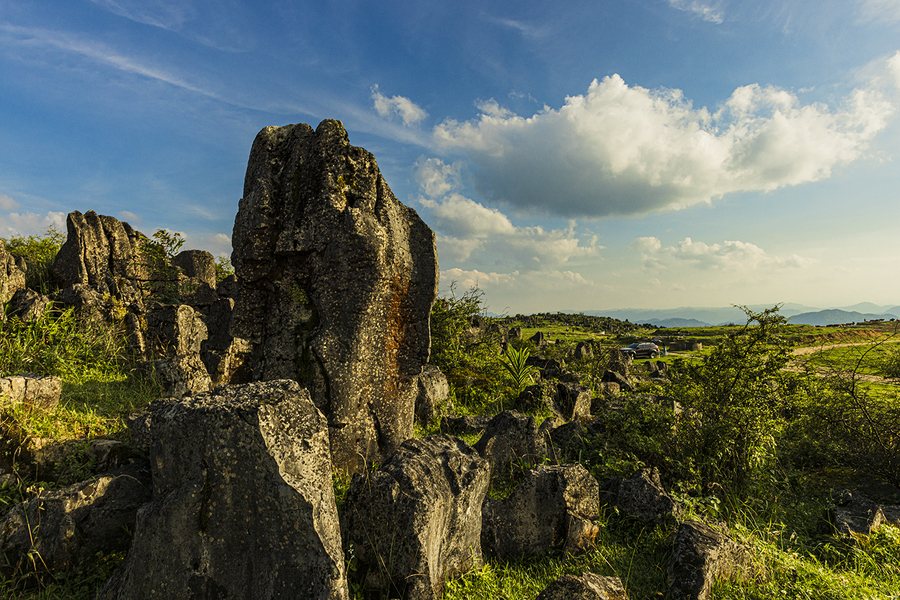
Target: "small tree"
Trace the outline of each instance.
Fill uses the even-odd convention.
[[[685,410],[678,424],[678,436],[685,458],[692,462],[700,476],[701,484],[707,489],[714,484],[727,486],[736,492],[745,490],[753,475],[773,463],[777,439],[784,422],[781,417],[784,400],[784,374],[782,370],[790,358],[789,346],[778,334],[786,320],[779,312],[777,306],[759,313],[741,306],[747,316],[747,323],[737,331],[730,333],[700,364],[680,362],[673,364],[672,381],[666,388],[666,393],[680,402]]]
[[[145,238],[143,243],[139,248],[139,253],[150,273],[151,279],[145,285],[147,290],[161,302],[169,304],[178,304],[184,295],[192,291],[192,286],[181,283],[182,269],[173,265],[172,261],[178,253],[185,242],[183,235],[177,232],[172,233],[164,229],[159,229],[152,235],[153,240]]]

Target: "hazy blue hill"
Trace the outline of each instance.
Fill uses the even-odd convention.
[[[721,325],[729,323],[742,324],[746,323],[746,316],[740,308],[730,307],[681,307],[673,309],[621,309],[601,311],[590,311],[584,313],[599,316],[606,316],[621,320],[628,320],[633,323],[651,323],[655,325],[661,325],[666,319],[683,319],[699,321],[701,324],[695,326]],[[818,308],[795,304],[784,304],[781,308],[781,314],[787,317],[805,312],[818,310]],[[774,305],[750,305],[750,309],[759,312]],[[673,325],[685,327],[689,325]]]
[[[707,327],[711,324],[694,319],[676,318],[668,318],[665,319],[653,321],[651,322],[658,327],[671,328],[694,327]]]
[[[830,309],[816,312],[802,313],[789,318],[790,323],[814,325],[828,325],[848,323],[854,322],[858,323],[867,320],[883,319],[887,320],[897,317],[893,314],[884,314],[862,313],[855,311],[847,311],[839,309]]]

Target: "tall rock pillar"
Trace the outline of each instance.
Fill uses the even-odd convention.
[[[438,266],[434,234],[412,209],[400,203],[386,184],[371,153],[351,145],[340,121],[325,120],[314,130],[307,124],[263,128],[252,145],[243,194],[234,226],[232,262],[241,285],[232,321],[232,335],[247,340],[253,380],[293,379],[308,387],[317,406],[328,416],[333,463],[355,472],[367,462],[382,461],[411,435],[418,378],[430,352],[429,314],[437,292]]]

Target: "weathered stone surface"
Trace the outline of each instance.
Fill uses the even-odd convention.
[[[112,322],[115,304],[107,294],[107,298],[88,285],[78,283],[61,290],[56,294],[52,296],[53,300],[67,307],[73,308],[77,320],[81,323],[96,322]]]
[[[147,315],[147,338],[153,358],[162,358],[188,354],[199,354],[202,342],[208,338],[207,328],[199,312],[187,305],[169,305],[154,303],[149,308]]]
[[[416,401],[416,417],[423,426],[428,425],[438,412],[442,405],[446,403],[449,396],[449,384],[446,377],[436,365],[426,365],[418,379],[418,393]]]
[[[591,396],[590,389],[579,384],[575,383],[558,383],[554,397],[555,412],[566,420],[589,417],[591,406]]]
[[[0,243],[0,305],[4,304],[10,300],[15,292],[25,288],[25,272],[18,265],[15,258]]]
[[[13,571],[32,571],[34,567],[30,553],[35,552],[40,556],[41,572],[45,567],[51,573],[73,572],[90,566],[97,557],[98,552],[107,553],[127,550],[134,528],[137,509],[152,498],[149,465],[144,461],[138,461],[114,471],[62,489],[46,492],[11,509],[0,522],[0,556],[4,556],[3,564]]]
[[[523,481],[510,496],[503,500],[486,500],[483,506],[482,549],[485,554],[506,560],[543,553],[552,548],[559,548],[569,553],[580,551],[592,543],[598,533],[599,487],[595,479],[580,464],[555,466],[540,466],[528,472]]]
[[[622,583],[618,577],[604,577],[586,571],[580,578],[573,575],[563,575],[549,585],[537,596],[535,600],[627,600],[628,596]]]
[[[284,598],[346,599],[348,595],[332,484],[326,419],[312,404],[307,391],[294,382],[284,380],[225,387],[176,402],[154,402],[149,409],[150,460],[153,480],[153,501],[139,510],[134,538],[125,563],[97,596],[104,599],[189,598],[237,598],[253,600]]]
[[[633,391],[634,387],[629,379],[618,371],[611,370],[607,370],[602,378],[602,382],[615,384],[621,390]]]
[[[199,354],[183,354],[168,358],[144,363],[139,367],[145,375],[156,379],[163,395],[176,398],[180,398],[186,395],[195,394],[209,391],[212,387],[212,381]]]
[[[67,238],[51,267],[51,274],[62,289],[77,284],[89,286],[101,294],[109,294],[130,304],[140,302],[142,297],[140,282],[150,279],[149,271],[142,263],[137,249],[145,238],[128,224],[109,216],[97,215],[93,210],[83,214],[75,210],[67,216]]]
[[[341,122],[325,119],[315,131],[307,124],[263,128],[253,144],[246,174],[244,192],[235,221],[232,260],[241,287],[232,324],[233,335],[247,340],[252,349],[252,377],[256,380],[287,378],[308,384],[316,405],[328,415],[334,463],[352,470],[362,469],[367,461],[382,461],[411,435],[419,375],[428,358],[430,346],[429,317],[437,290],[438,268],[434,234],[415,212],[395,199],[369,151],[351,146]]]
[[[681,506],[673,500],[663,488],[658,471],[654,467],[637,470],[629,479],[615,478],[611,479],[604,483],[600,497],[608,504],[616,506],[622,514],[640,521],[651,523],[661,523],[669,519],[675,518],[681,514],[682,510]]]
[[[828,509],[827,518],[837,532],[843,535],[858,534],[868,535],[873,530],[882,525],[886,520],[884,512],[881,506],[861,494],[844,489],[837,492],[832,496],[836,506]]]
[[[32,374],[25,374],[8,377],[0,378],[0,405],[7,403],[17,403],[22,402],[48,409],[55,407],[59,403],[62,387],[62,379],[52,376],[40,376]]]
[[[51,304],[50,298],[32,290],[26,288],[15,291],[7,306],[7,313],[11,316],[17,317],[24,322],[29,322],[40,318]]]
[[[672,553],[667,567],[669,590],[669,597],[673,600],[705,600],[709,595],[712,584],[718,578],[742,579],[748,576],[752,565],[749,554],[746,549],[704,523],[692,521],[686,521],[679,526],[674,540]]]
[[[353,542],[359,564],[358,570],[366,587],[383,590],[409,600],[439,598],[444,584],[451,577],[481,563],[481,507],[489,482],[489,465],[469,446],[457,438],[445,435],[435,435],[404,442],[390,460],[374,473],[354,476],[346,501],[343,528],[345,539]]]
[[[577,344],[577,345],[574,351],[574,359],[579,360],[593,358],[594,354],[593,349],[591,345],[582,341]]]
[[[543,437],[539,435],[534,417],[507,410],[500,413],[489,421],[484,433],[474,447],[477,452],[490,463],[492,475],[508,476],[514,465],[526,464],[531,465],[540,463],[546,453],[546,446]]]
[[[173,267],[181,269],[181,273],[191,281],[200,284],[205,284],[215,290],[216,284],[215,259],[210,252],[202,250],[186,250],[181,252],[172,259],[171,263]]]

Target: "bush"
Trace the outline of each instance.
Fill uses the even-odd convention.
[[[671,371],[672,382],[666,386],[666,393],[682,404],[684,411],[676,424],[684,458],[698,472],[704,493],[717,484],[736,492],[745,491],[754,475],[774,463],[777,441],[784,422],[781,417],[788,400],[784,368],[790,356],[789,345],[778,335],[786,319],[778,313],[778,306],[758,314],[743,306],[747,319],[746,324],[736,331],[728,333],[720,345],[715,347],[701,363],[674,362]]]
[[[437,299],[431,313],[431,354],[430,363],[438,366],[447,377],[451,390],[451,396],[456,398],[458,407],[473,413],[495,412],[493,404],[498,403],[502,407],[503,396],[509,393],[510,389],[503,381],[501,373],[499,336],[472,327],[473,321],[484,320],[483,292],[475,286],[458,297],[455,292],[455,286],[451,285],[450,294]]]
[[[24,257],[27,265],[26,278],[26,287],[48,296],[53,290],[50,277],[50,267],[63,244],[66,240],[66,235],[54,226],[49,226],[43,236],[14,236],[2,241],[7,252]]]

